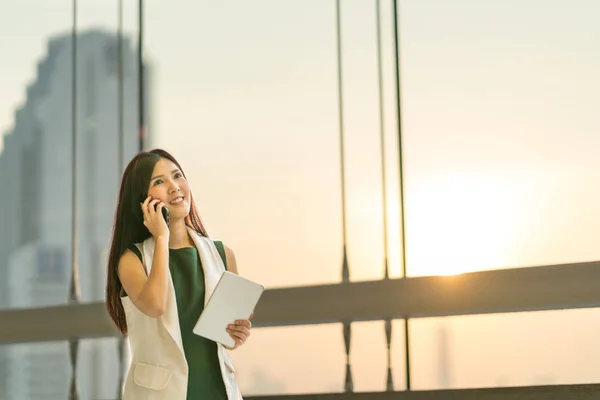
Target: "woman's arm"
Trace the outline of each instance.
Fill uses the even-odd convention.
[[[227,270],[235,274],[239,275],[236,262],[235,255],[232,249],[228,247],[223,244],[224,250],[225,248],[225,253],[227,265]]]
[[[248,320],[240,320],[236,321],[228,326],[227,331],[235,341],[235,345],[232,350],[238,347],[246,342],[251,333],[252,324],[249,318]],[[228,247],[224,245],[227,264],[227,270],[235,274],[239,275],[236,261],[234,251]],[[253,314],[249,317],[252,318]]]
[[[162,209],[165,204],[148,196],[141,206],[144,218],[144,224],[155,239],[155,246],[151,271],[148,277],[142,263],[132,251],[127,250],[119,261],[118,272],[119,278],[124,289],[129,297],[140,311],[151,317],[161,317],[165,310],[169,284],[169,243],[170,233],[167,225],[162,215]]]
[[[124,289],[129,297],[138,309],[148,316],[156,318],[163,315],[166,305],[166,301],[168,290],[168,262],[169,258],[168,249],[168,238],[159,237],[156,241],[151,272],[147,276],[142,263],[137,256],[131,250],[127,250],[121,258],[118,268],[119,278]]]

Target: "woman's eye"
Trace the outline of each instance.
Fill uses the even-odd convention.
[[[155,186],[159,184],[163,183],[163,181],[159,179],[157,179],[156,181],[155,179],[153,186]]]
[[[177,173],[174,175],[176,179],[181,178],[183,175],[182,174],[178,172],[179,173]]]

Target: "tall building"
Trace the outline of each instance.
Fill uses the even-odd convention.
[[[67,301],[72,259],[72,124],[73,118],[72,85],[73,75],[71,34],[50,39],[46,57],[39,63],[35,82],[28,87],[25,104],[16,112],[14,127],[5,137],[3,151],[0,155],[0,185],[3,192],[0,201],[0,308],[31,307],[63,304]],[[106,275],[106,256],[110,238],[121,170],[117,152],[119,137],[119,78],[117,38],[114,34],[93,30],[80,33],[77,39],[77,90],[76,95],[77,173],[78,259],[80,274],[82,301],[103,300]],[[71,373],[66,343],[0,347],[0,377],[7,377],[0,385],[0,398],[41,400],[64,399]],[[117,352],[115,340],[84,341],[80,351],[77,374],[79,378],[82,398],[114,398],[116,394]],[[123,114],[125,163],[137,152],[137,73],[135,49],[130,40],[125,37],[123,45]]]

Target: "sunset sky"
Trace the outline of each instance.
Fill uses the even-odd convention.
[[[407,265],[410,276],[600,260],[600,210],[600,74],[600,3],[596,0],[404,0],[400,2],[402,113],[405,175]],[[185,167],[209,234],[226,242],[236,252],[240,273],[270,287],[338,282],[341,276],[341,227],[334,2],[259,0],[218,3],[146,1],[146,44],[151,76],[152,145],[170,149]],[[414,388],[439,388],[439,329],[447,329],[450,350],[447,362],[452,387],[598,382],[600,314],[597,310],[426,319],[411,322]],[[371,280],[383,277],[382,191],[374,1],[348,0],[342,2],[348,244],[352,280]],[[279,390],[290,392],[341,391],[345,367],[342,333],[340,325],[256,329],[249,344],[235,352],[242,388],[255,393]],[[12,4],[14,12],[0,14],[0,49],[12,48],[0,67],[0,132],[12,126],[15,106],[24,100],[24,86],[35,77],[34,65],[44,54],[46,37],[68,30],[69,1],[57,7],[38,0]],[[390,3],[382,0],[385,135],[390,262],[393,276],[400,276],[398,161]],[[352,356],[356,390],[382,390],[385,386],[385,336],[382,322],[354,324]],[[92,27],[116,30],[115,7],[103,0],[89,0],[80,7],[81,30]],[[402,323],[395,328],[393,356],[397,389],[403,387]],[[128,12],[125,17],[128,32],[134,32],[137,17]],[[18,22],[25,17],[41,22],[21,29]],[[33,3],[47,13],[29,15]]]

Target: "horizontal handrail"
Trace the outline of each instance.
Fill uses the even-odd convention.
[[[298,287],[267,289],[255,311],[254,327],[266,327],[334,323],[346,321],[368,321],[388,319],[415,318],[585,308],[600,307],[600,261],[546,266],[474,272],[452,276],[428,276]],[[87,339],[115,336],[119,335],[109,318],[103,302],[95,302],[26,309],[9,309],[0,311],[0,344],[53,341],[75,338]]]

